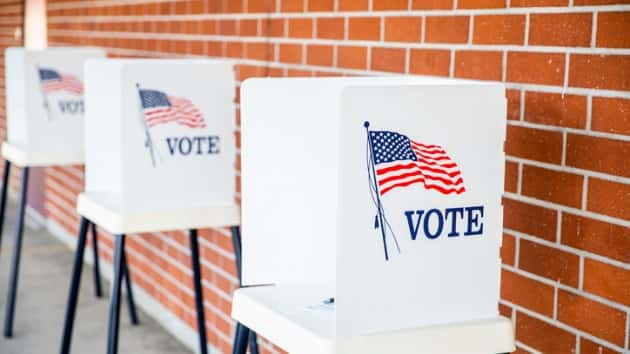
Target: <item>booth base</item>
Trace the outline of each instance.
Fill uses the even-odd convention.
[[[2,147],[2,154],[3,158],[20,167],[43,166],[52,166],[77,165],[84,164],[84,156],[83,152],[66,152],[44,151],[35,151],[23,146],[12,144],[7,142],[3,142]]]
[[[261,286],[240,289],[235,292],[232,309],[232,317],[236,320],[290,353],[311,354],[381,354],[385,353],[408,354],[426,353],[435,354],[487,354],[512,352],[515,348],[513,331],[511,321],[502,317],[487,320],[374,334],[362,336],[340,337],[335,336],[335,314],[334,309],[316,305],[326,298],[311,289],[293,287]]]
[[[194,208],[165,209],[133,212],[123,211],[122,205],[112,196],[106,192],[100,193],[81,193],[78,198],[77,207],[78,214],[88,219],[113,234],[124,234],[165,231],[184,229],[194,229],[210,227],[224,227],[240,224],[240,210],[238,206],[213,206]]]

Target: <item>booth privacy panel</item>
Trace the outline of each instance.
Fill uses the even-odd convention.
[[[83,99],[83,65],[86,60],[105,57],[105,51],[99,48],[79,47],[61,47],[36,50],[15,47],[5,50],[6,95],[7,113],[7,141],[11,144],[33,151],[44,151],[58,153],[84,152],[83,128],[84,104]]]
[[[422,85],[350,87],[344,91],[341,100],[339,183],[336,278],[337,335],[352,335],[498,317],[500,259],[499,254],[502,231],[502,197],[504,172],[505,108],[504,87],[500,85],[462,83],[458,85]]]
[[[87,139],[86,144],[86,192],[106,193],[116,196],[123,210],[134,211],[183,207],[226,206],[234,204],[235,188],[234,164],[235,160],[234,81],[233,65],[230,61],[207,60],[175,60],[120,59],[90,61],[86,67],[86,82],[88,97],[86,120]]]

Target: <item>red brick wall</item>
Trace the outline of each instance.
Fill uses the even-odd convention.
[[[6,109],[4,91],[5,93],[4,74],[4,50],[9,47],[14,46],[19,46],[23,45],[23,16],[24,12],[23,1],[19,0],[0,0],[0,83],[0,134],[0,138],[4,141],[6,137],[6,122],[5,115]],[[19,184],[19,170],[13,167],[12,172],[11,186],[15,191]],[[0,169],[3,170],[3,164]]]
[[[630,77],[630,0],[231,0],[181,1],[135,0],[83,1],[57,0],[48,2],[49,40],[51,45],[94,45],[106,47],[112,56],[202,56],[235,58],[238,63],[237,84],[251,76],[294,76],[415,74],[500,81],[507,85],[508,109],[506,180],[501,313],[515,321],[518,352],[571,353],[618,353],[630,350]],[[129,252],[136,283],[193,328],[194,318],[187,240],[181,232],[129,239]],[[202,246],[208,332],[211,343],[228,353],[234,326],[229,316],[231,294],[236,284],[232,253],[227,230],[204,230]],[[75,199],[83,184],[82,168],[49,168],[46,186],[48,216],[72,232],[76,231]],[[111,258],[111,238],[104,237],[103,256]],[[267,352],[280,352],[271,345],[263,344]]]

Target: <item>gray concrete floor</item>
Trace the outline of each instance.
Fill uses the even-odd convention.
[[[0,336],[0,354],[37,354],[58,353],[60,347],[63,321],[73,259],[73,252],[43,229],[35,231],[25,226],[13,338],[9,339]],[[108,282],[103,279],[104,297],[98,300],[94,295],[93,268],[84,264],[82,281],[72,346],[72,353],[106,353],[106,343],[109,299]],[[124,301],[121,307],[121,321],[119,343],[119,352],[138,354],[144,353],[173,354],[191,353],[184,346],[162,328],[152,319],[140,311],[140,326],[130,325],[126,304]],[[14,203],[8,202],[0,259],[0,327],[5,315],[6,295],[9,281],[10,261],[13,248],[16,207]]]

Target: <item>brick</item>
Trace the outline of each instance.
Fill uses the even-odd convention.
[[[574,0],[574,5],[577,6],[599,5],[603,5],[622,4],[630,4],[630,0]]]
[[[529,41],[527,42],[531,45],[554,46],[587,47],[591,45],[591,37],[593,16],[589,13],[576,13],[572,14],[530,14]]]
[[[270,12],[275,12],[276,10],[276,4],[274,1],[262,0],[247,0],[247,12],[253,13]]]
[[[341,68],[356,69],[363,70],[367,69],[367,48],[358,46],[339,46],[337,49],[337,66]]]
[[[273,54],[273,47],[268,43],[260,43],[246,43],[246,51],[248,59],[263,60],[268,61],[272,58]]]
[[[282,4],[281,9],[282,12],[302,12],[305,10],[304,6],[305,2],[303,1],[289,0],[285,1],[281,1]]]
[[[317,18],[317,38],[334,39],[343,39],[344,35],[344,18]]]
[[[258,32],[258,21],[256,20],[244,19],[245,20],[240,20],[238,25],[239,31],[239,35],[242,36],[257,36]]]
[[[630,307],[630,270],[618,267],[591,259],[586,258],[584,262],[584,290],[588,292]]]
[[[576,336],[573,334],[546,322],[517,311],[515,328],[517,340],[543,353],[575,353]]]
[[[334,10],[334,0],[308,0],[307,2],[308,4],[308,8],[307,6],[308,11],[329,12]]]
[[[411,5],[412,9],[417,10],[430,10],[449,9],[453,9],[453,0],[413,0]]]
[[[507,318],[511,318],[513,309],[510,307],[506,305],[499,303],[499,312],[501,316],[503,316]]]
[[[554,131],[543,130],[516,126],[508,125],[507,130],[505,150],[508,155],[533,160],[550,163],[560,164],[562,157],[562,148],[563,142],[562,133]]]
[[[438,76],[449,76],[450,66],[450,50],[418,49],[411,49],[410,54],[410,66],[409,64],[410,73],[414,74]]]
[[[502,61],[503,55],[501,52],[485,51],[465,51],[455,51],[455,72],[454,74],[456,78],[462,78],[484,80],[502,81]]]
[[[506,89],[507,109],[507,118],[511,120],[520,120],[521,106],[521,91],[516,89]]]
[[[501,298],[535,312],[552,317],[554,304],[554,289],[550,286],[507,270],[502,270],[501,275]]]
[[[236,23],[238,23],[234,20],[220,20],[222,21],[218,21],[218,24],[219,34],[224,35],[235,35],[237,34]]]
[[[353,40],[371,40],[376,41],[380,40],[380,33],[381,21],[379,17],[353,17],[348,19],[348,39]]]
[[[528,165],[524,165],[522,174],[521,191],[523,195],[575,208],[580,208],[582,203],[582,197],[583,177],[572,173],[556,171],[532,166]]]
[[[509,192],[516,193],[517,189],[518,179],[518,164],[513,162],[506,161],[505,166],[505,170],[504,189]]]
[[[572,54],[570,59],[569,78],[569,86],[576,87],[617,90],[630,90],[630,60],[630,56],[618,55],[600,55]]]
[[[425,19],[426,22],[425,27],[425,42],[432,43],[464,43],[468,42],[469,32],[469,24],[470,18],[467,16],[430,16]]]
[[[339,2],[338,6],[340,11],[367,11],[369,8],[369,0],[339,0]]]
[[[303,49],[302,45],[298,44],[287,44],[281,43],[279,46],[279,61],[281,62],[298,64],[302,63],[302,55]]]
[[[625,227],[581,216],[566,213],[562,213],[562,243],[568,246],[626,263],[630,263],[630,228]]]
[[[511,0],[510,5],[512,7],[543,7],[564,6],[568,6],[568,0]]]
[[[313,19],[292,18],[288,20],[288,36],[291,38],[313,38]]]
[[[581,337],[580,342],[580,353],[583,354],[623,354],[621,353],[591,341]]]
[[[630,220],[630,184],[626,184],[608,181],[595,178],[589,178],[588,185],[587,209],[599,213],[622,219],[627,221]]]
[[[627,158],[630,156],[630,141],[627,141],[576,134],[568,134],[567,138],[566,159],[566,164],[574,167],[606,173],[613,175],[630,177],[630,159]]]
[[[558,290],[558,320],[571,326],[603,339],[619,346],[623,346],[625,337],[626,317],[625,313],[601,303],[588,299],[579,295],[562,290]]]
[[[630,99],[598,97],[593,97],[592,104],[591,129],[597,131],[626,135],[630,135]]]
[[[229,0],[231,1],[226,1],[224,7],[224,12],[229,13],[242,13],[244,8],[243,4],[244,0]]]
[[[405,69],[405,49],[399,48],[387,48],[373,47],[371,53],[371,69],[373,70],[393,72],[398,72],[402,73]]]
[[[503,232],[503,236],[501,250],[501,254],[500,252],[502,263],[513,266],[515,265],[515,259],[516,239],[512,236]]]
[[[262,22],[262,35],[272,37],[285,37],[285,19],[272,19]]]
[[[579,280],[579,257],[575,254],[567,252],[523,239],[521,238],[519,252],[519,268],[526,271],[572,287],[577,288]]]
[[[504,218],[504,227],[513,230],[544,239],[552,242],[556,242],[557,216],[557,211],[514,200],[507,198],[503,198]]]
[[[333,47],[329,45],[307,45],[307,64],[311,65],[330,66],[333,64]]]
[[[494,8],[506,8],[506,0],[458,0],[457,5],[457,9],[473,9]]]
[[[525,32],[525,15],[478,15],[474,17],[473,43],[478,44],[509,44],[520,45],[524,44]]]
[[[565,55],[557,53],[537,53],[515,52],[508,52],[507,61],[507,82],[527,83],[553,85],[562,85],[564,81],[565,61]]]
[[[409,0],[373,0],[373,10],[377,11],[384,10],[407,10],[409,6]]]
[[[627,12],[598,12],[597,25],[596,47],[619,48],[630,48],[630,37],[628,34],[630,30],[630,13],[626,11]]]
[[[583,129],[586,125],[586,120],[587,100],[586,96],[534,92],[528,91],[525,95],[525,102],[524,119],[527,121],[541,124]]]
[[[387,17],[385,20],[385,28],[384,39],[385,41],[400,42],[420,42],[421,39],[422,17]]]

